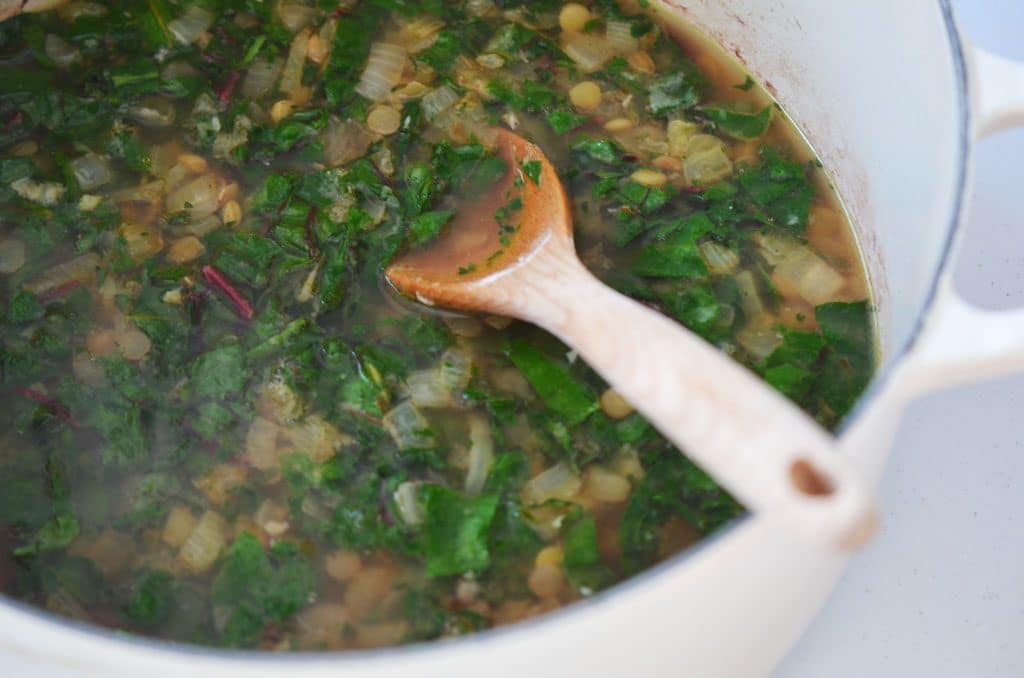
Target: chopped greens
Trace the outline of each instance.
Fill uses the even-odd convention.
[[[549,180],[540,162],[496,153],[494,127],[510,128],[545,150],[569,196],[579,257],[604,282],[690,328],[749,368],[829,428],[846,416],[869,381],[875,364],[871,305],[841,211],[787,120],[753,80],[716,67],[726,80],[712,82],[699,67],[725,57],[702,44],[677,45],[648,14],[614,0],[585,1],[590,19],[562,30],[562,1],[120,0],[15,16],[0,28],[0,243],[0,592],[92,624],[179,642],[262,650],[347,650],[459,636],[525,618],[591,596],[709,535],[744,513],[739,503],[669,443],[569,348],[545,332],[508,318],[458,315],[396,297],[383,272],[397,258],[463,237],[471,221],[483,254],[448,263],[470,284],[514,246],[530,186]],[[485,197],[504,179],[514,187],[493,202]],[[480,205],[480,221],[455,217]]]

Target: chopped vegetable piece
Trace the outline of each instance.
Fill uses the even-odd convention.
[[[589,389],[571,375],[566,367],[547,356],[533,345],[521,340],[510,343],[508,350],[508,356],[529,382],[548,407],[564,419],[568,425],[572,426],[580,423],[599,408],[597,399]]]

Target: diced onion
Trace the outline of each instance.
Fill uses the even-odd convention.
[[[249,133],[253,125],[251,120],[245,115],[236,115],[233,129],[229,132],[221,132],[216,136],[213,146],[213,157],[229,162],[234,162],[231,154],[236,148],[244,144],[248,141]]]
[[[342,122],[332,116],[324,132],[324,157],[326,164],[332,167],[341,166],[364,156],[373,142],[373,137],[362,125],[355,121],[349,120]]]
[[[351,438],[319,415],[314,414],[305,418],[302,422],[289,427],[283,431],[285,437],[289,440],[295,451],[304,454],[317,464],[321,464],[327,461],[337,453],[343,446],[352,442]]]
[[[761,361],[768,357],[782,342],[782,336],[772,325],[770,315],[754,319],[736,334],[736,342],[749,352],[755,361]]]
[[[400,484],[392,495],[400,518],[406,525],[413,527],[422,524],[425,517],[424,511],[419,501],[418,495],[421,482],[407,481]]]
[[[432,121],[441,113],[451,108],[459,99],[459,95],[446,85],[442,85],[428,93],[421,99],[422,110],[427,120]]]
[[[21,269],[25,262],[26,258],[26,248],[24,243],[20,240],[10,238],[0,241],[0,273],[4,274],[8,274],[16,272]]]
[[[700,252],[710,272],[717,275],[727,275],[733,273],[737,268],[740,262],[738,254],[731,249],[714,241],[708,241],[702,242],[699,246]]]
[[[200,574],[212,567],[226,543],[227,523],[220,515],[212,511],[207,511],[203,516],[181,547],[178,557],[184,566],[194,574]]]
[[[679,158],[684,158],[687,154],[689,143],[692,138],[698,133],[699,127],[696,123],[684,120],[672,120],[668,122],[667,131],[667,135],[669,146],[669,154],[674,157]]]
[[[451,391],[460,390],[466,387],[470,381],[472,369],[472,357],[464,350],[457,348],[453,348],[445,351],[442,355],[439,367],[440,379],[443,385]]]
[[[270,61],[257,57],[250,65],[240,90],[242,96],[248,99],[261,99],[271,92],[281,72],[283,64],[281,58]]]
[[[740,293],[740,303],[746,317],[751,318],[757,317],[764,313],[764,305],[759,292],[753,273],[749,271],[743,271],[738,274],[734,278]]]
[[[192,218],[184,225],[183,230],[195,237],[201,238],[218,229],[225,223],[214,213],[205,217],[199,218]]]
[[[48,34],[45,41],[44,50],[48,58],[50,58],[58,68],[66,69],[81,59],[81,53],[78,48],[54,34]]]
[[[215,175],[209,174],[191,180],[170,194],[167,199],[167,211],[174,212],[187,210],[191,218],[195,220],[212,215],[218,208],[221,183]]]
[[[278,90],[286,95],[290,95],[300,87],[308,48],[309,39],[311,34],[309,30],[303,30],[295,36],[291,45],[288,56],[284,65]]]
[[[405,66],[407,51],[401,46],[389,43],[379,42],[372,45],[366,67],[355,90],[359,94],[373,101],[383,101],[388,97],[394,86],[398,84]]]
[[[128,116],[140,124],[150,127],[159,128],[169,127],[173,124],[176,117],[176,112],[172,103],[166,99],[155,97],[147,97],[143,101],[128,108],[126,112]]]
[[[629,22],[613,21],[608,21],[606,25],[606,36],[608,45],[614,50],[620,54],[629,54],[635,51],[639,48],[639,42],[632,34],[632,26]]]
[[[178,505],[171,508],[167,516],[161,538],[164,543],[173,548],[178,548],[184,544],[197,525],[198,520],[187,506]]]
[[[37,182],[25,176],[11,183],[10,188],[23,199],[45,206],[55,205],[66,193],[66,187],[58,182]]]
[[[164,244],[160,229],[155,225],[146,225],[139,223],[124,222],[118,229],[119,234],[125,244],[125,250],[135,261],[142,261],[156,254],[162,250]]]
[[[216,465],[203,475],[193,479],[192,483],[194,487],[204,494],[209,501],[218,506],[224,505],[233,494],[244,484],[248,471],[244,466],[228,463],[222,463]]]
[[[215,18],[209,11],[198,5],[192,5],[179,17],[167,23],[167,28],[176,39],[183,44],[193,44],[212,24]]]
[[[63,263],[57,265],[47,270],[31,282],[25,285],[25,289],[37,295],[43,294],[74,282],[84,283],[94,279],[100,264],[100,258],[95,252],[89,252]]]
[[[494,0],[467,0],[466,5],[466,10],[469,15],[476,17],[484,17],[491,13],[495,8]]]
[[[795,294],[813,306],[833,300],[845,283],[845,279],[809,247],[794,238],[780,234],[759,234],[755,239],[763,256],[774,267],[772,278],[781,293],[787,297]]]
[[[376,198],[366,198],[363,202],[363,208],[370,220],[371,226],[375,226],[381,223],[384,219],[387,213],[387,206],[385,202]]]
[[[277,11],[278,18],[289,32],[295,33],[308,26],[314,22],[319,11],[315,8],[298,2],[282,2],[278,4]]]
[[[410,21],[404,25],[395,37],[394,42],[401,45],[411,54],[415,54],[431,47],[437,39],[440,31],[444,27],[444,22],[434,16],[420,16]]]
[[[491,428],[490,424],[486,418],[480,415],[470,417],[469,424],[470,448],[468,458],[468,469],[465,481],[465,492],[470,495],[477,495],[482,492],[493,462],[494,452],[494,446]]]
[[[584,73],[590,73],[598,70],[617,53],[608,41],[601,37],[585,33],[564,33],[562,48],[566,55],[574,61]]]
[[[690,139],[687,146],[686,157],[683,164],[685,173],[688,180],[692,185],[701,186],[709,186],[725,179],[733,174],[733,164],[727,154],[725,144],[719,139],[710,135],[696,135]]]
[[[394,408],[384,415],[383,420],[384,427],[391,435],[400,450],[432,447],[434,440],[429,428],[429,424],[416,407],[409,401],[405,401]]]
[[[93,153],[88,153],[75,159],[70,162],[71,169],[80,188],[86,192],[110,182],[114,178],[107,160]]]
[[[276,375],[266,382],[261,390],[258,407],[263,416],[279,424],[288,424],[294,421],[303,414],[304,408],[303,402],[296,392],[284,381],[280,375]]]
[[[523,501],[527,504],[539,504],[551,499],[569,500],[578,494],[582,486],[582,479],[576,474],[565,463],[558,463],[530,479],[524,486],[522,492]]]
[[[440,373],[438,369],[428,369],[410,373],[406,379],[409,398],[416,407],[435,408],[449,407],[452,403],[451,390],[440,381]]]
[[[247,462],[257,469],[265,471],[277,467],[279,454],[277,442],[280,429],[275,423],[262,417],[257,417],[253,421],[247,432],[245,443],[245,458]]]

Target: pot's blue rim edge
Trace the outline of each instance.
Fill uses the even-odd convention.
[[[648,584],[736,531],[748,518],[741,517],[696,545],[634,576],[591,598],[515,624],[468,635],[458,639],[423,642],[411,645],[351,652],[320,653],[306,652],[273,653],[262,651],[227,650],[154,639],[104,628],[60,616],[0,594],[0,606],[14,609],[70,631],[117,644],[124,644],[151,651],[155,655],[190,656],[229,662],[239,666],[255,661],[265,664],[297,664],[306,665],[330,663],[341,669],[348,665],[385,661],[398,655],[424,657],[453,649],[450,645],[490,644],[552,624],[558,624],[614,597],[624,596],[635,587]],[[955,19],[950,0],[936,0],[945,23],[956,77],[959,108],[959,148],[955,195],[946,236],[928,293],[915,322],[913,331],[904,344],[893,352],[888,367],[877,374],[854,408],[837,430],[841,435],[881,393],[893,378],[893,366],[913,350],[921,338],[926,320],[937,300],[940,284],[952,260],[965,205],[971,142],[970,130],[971,108],[964,43]]]

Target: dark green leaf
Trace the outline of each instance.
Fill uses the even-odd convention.
[[[124,608],[124,614],[133,623],[148,629],[157,628],[175,612],[178,586],[174,576],[167,571],[143,569],[137,573],[130,598]]]
[[[12,553],[16,556],[23,556],[32,555],[63,548],[72,542],[79,534],[79,522],[73,513],[61,513],[54,516],[39,529],[28,544],[15,548]]]
[[[43,306],[35,295],[27,291],[23,290],[16,293],[10,302],[7,316],[7,320],[12,323],[19,324],[26,323],[34,320],[38,320],[43,314],[45,310]]]
[[[616,165],[622,162],[621,152],[614,142],[606,139],[590,140],[584,139],[573,145],[572,150],[589,156],[594,159],[609,165]]]
[[[757,139],[766,133],[771,122],[772,106],[767,106],[757,114],[749,114],[718,108],[702,108],[701,113],[706,119],[714,124],[717,129],[732,137],[743,140]]]
[[[420,214],[409,223],[409,230],[410,240],[413,245],[421,245],[431,241],[438,237],[445,225],[449,223],[455,214],[455,210],[444,210]]]
[[[581,126],[590,119],[586,116],[582,115],[565,110],[557,110],[551,112],[547,115],[547,119],[554,132],[559,135],[564,135]]]
[[[191,385],[194,396],[198,398],[208,398],[225,399],[238,396],[244,387],[246,379],[245,359],[243,349],[239,343],[231,341],[203,354],[193,363],[191,371],[192,377]]]
[[[425,517],[423,532],[427,576],[436,577],[483,572],[490,562],[487,537],[498,506],[497,496],[466,497],[455,491],[439,485],[424,485],[420,491],[420,497],[424,505]]]
[[[549,408],[564,419],[567,425],[574,426],[584,420],[598,408],[596,397],[585,385],[575,379],[564,365],[552,359],[539,350],[536,346],[523,340],[516,340],[511,342],[507,351],[509,357]]]
[[[648,92],[649,96],[648,109],[652,114],[659,116],[665,115],[694,107],[700,102],[704,85],[703,77],[692,63],[686,62],[676,71],[659,78],[652,83]]]
[[[588,513],[576,518],[569,517],[570,525],[565,533],[563,546],[564,550],[563,566],[569,581],[575,588],[596,591],[611,583],[613,575],[610,569],[603,563],[598,546],[597,526],[594,517]]]

